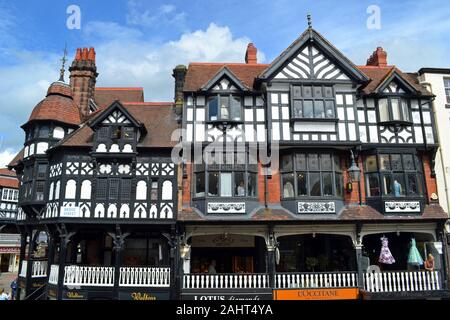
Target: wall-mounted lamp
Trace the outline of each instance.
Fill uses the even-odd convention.
[[[354,155],[352,150],[350,150],[351,154],[351,165],[348,169],[348,175],[349,181],[347,184],[347,190],[348,192],[352,192],[352,183],[355,182],[359,182],[360,180],[360,170],[358,166],[356,164]]]

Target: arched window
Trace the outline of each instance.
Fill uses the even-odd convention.
[[[55,188],[55,194],[54,199],[57,200],[59,199],[60,195],[60,182],[59,179],[56,183]]]
[[[91,181],[89,180],[85,180],[82,182],[81,189],[81,193],[80,198],[83,199],[91,199]]]
[[[146,200],[147,198],[147,183],[144,181],[140,181],[137,183],[136,196],[136,200]]]
[[[76,195],[76,181],[74,180],[68,180],[66,184],[65,194],[65,198],[68,199],[75,199]]]
[[[53,138],[60,139],[64,138],[64,129],[60,127],[55,127],[53,133]]]

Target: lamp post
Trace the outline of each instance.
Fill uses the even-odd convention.
[[[360,182],[360,178],[361,174],[360,169],[356,164],[354,155],[352,150],[350,150],[351,156],[351,164],[349,168],[348,169],[349,182],[347,186],[348,193],[352,191],[352,183],[354,182],[358,182],[358,188],[359,202],[360,206],[362,204],[361,191]]]

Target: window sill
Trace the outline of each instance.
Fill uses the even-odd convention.
[[[192,200],[195,201],[199,200],[212,201],[220,201],[233,202],[245,200],[257,200],[258,198],[257,196],[251,197],[253,196],[238,196],[230,197],[210,196],[197,196],[199,197],[194,196]]]
[[[245,121],[241,120],[208,120],[204,123],[208,124],[219,125],[225,125],[223,126],[230,125],[234,125],[241,124]]]
[[[281,201],[322,201],[339,200],[343,200],[343,197],[335,196],[300,196],[296,197],[281,197]]]
[[[396,126],[408,126],[413,125],[413,122],[409,121],[395,121],[389,120],[391,121],[379,121],[378,123],[379,125]]]
[[[291,120],[291,122],[337,122],[340,120],[337,118],[304,118],[292,117]]]

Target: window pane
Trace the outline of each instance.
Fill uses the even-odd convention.
[[[392,113],[393,119],[391,120],[401,120],[401,113],[400,109],[399,100],[397,99],[391,99],[391,103]]]
[[[326,101],[325,102],[325,110],[326,118],[335,118],[334,105],[334,101],[328,100]]]
[[[222,197],[231,197],[232,195],[232,174],[230,173],[221,173],[220,176],[220,192]]]
[[[322,88],[320,87],[314,87],[314,97],[317,98],[322,98]]]
[[[379,196],[380,194],[380,190],[378,174],[377,173],[373,173],[371,174],[366,174],[367,188],[367,194],[369,197],[374,196]]]
[[[404,196],[405,194],[406,189],[405,186],[404,174],[403,173],[401,174],[395,174],[393,175],[394,181],[393,180],[394,190],[394,195],[395,197]]]
[[[241,119],[241,98],[238,96],[232,96],[231,103],[231,119],[236,121],[240,121]]]
[[[409,120],[409,116],[408,101],[405,99],[401,99],[402,106],[402,110],[403,120],[406,121],[411,121]]]
[[[226,120],[230,119],[229,102],[229,96],[220,96],[220,113],[221,119]]]
[[[320,184],[320,174],[318,173],[311,173],[309,174],[310,184],[310,195],[313,196],[319,196],[321,195]]]
[[[131,198],[131,179],[123,179],[121,182],[121,192],[120,196],[122,200],[130,200]]]
[[[97,190],[97,199],[106,199],[107,191],[107,179],[98,179],[96,188]]]
[[[404,168],[402,168],[401,155],[399,154],[392,154],[391,157],[391,170],[396,171],[400,171]]]
[[[298,194],[299,196],[303,196],[307,195],[307,173],[305,172],[299,172],[297,175],[297,182]]]
[[[296,118],[301,118],[303,117],[302,108],[302,100],[294,100],[293,117]]]
[[[303,111],[303,117],[306,118],[313,118],[314,114],[313,113],[313,101],[311,100],[305,100],[303,103],[304,110]]]
[[[340,157],[337,155],[335,155],[333,156],[334,160],[335,171],[341,172],[342,171],[340,161]]]
[[[329,196],[333,195],[332,180],[332,173],[322,173],[322,177],[323,193],[324,196]]]
[[[234,188],[235,196],[245,196],[245,183],[244,172],[235,172],[234,175]]]
[[[422,167],[419,157],[416,155],[414,155],[415,165],[417,171],[422,171]]]
[[[196,173],[195,176],[195,192],[196,197],[201,197],[205,196],[205,173],[201,172],[203,173]]]
[[[296,169],[299,170],[306,170],[306,155],[304,154],[297,154],[296,157]]]
[[[317,100],[319,101],[314,101],[314,114],[315,118],[325,118],[324,103],[322,100]]]
[[[218,97],[216,96],[212,97],[211,96],[208,100],[209,116],[209,118],[211,121],[218,120]]]
[[[382,179],[383,187],[383,194],[386,195],[390,195],[393,193],[392,190],[392,177],[389,175],[383,175]]]
[[[321,170],[332,170],[331,157],[331,155],[327,154],[322,154],[321,157]]]
[[[365,165],[366,171],[373,172],[378,170],[377,167],[376,156],[374,155],[370,155],[372,156],[367,156],[365,160]]]
[[[332,87],[326,87],[324,88],[325,96],[325,97],[329,98],[333,97],[333,91]]]
[[[292,169],[292,155],[283,155],[281,161],[281,169],[285,171],[291,171]]]
[[[285,198],[294,197],[294,174],[292,173],[288,173],[290,174],[284,174],[282,175],[283,185],[283,197]]]
[[[256,192],[257,188],[257,174],[255,173],[248,173],[247,176],[247,194],[249,197],[253,197],[257,196]]]
[[[312,97],[312,90],[311,86],[304,86],[303,89],[303,97],[310,98]]]
[[[380,117],[380,121],[389,121],[389,112],[387,104],[387,99],[380,99],[378,103],[379,103],[379,109]]]
[[[335,176],[336,194],[336,196],[341,197],[343,196],[343,187],[342,174],[338,173],[336,173]]]
[[[423,196],[424,192],[423,187],[423,175],[420,173],[418,173],[416,174],[417,178],[417,186],[418,194],[422,196]]]
[[[156,201],[154,200],[158,200],[158,183],[157,181],[153,181],[151,184],[151,192],[150,199]]]
[[[41,128],[40,126],[39,133],[39,137],[44,138],[48,137],[49,135],[49,127],[47,126],[42,126]]]
[[[219,173],[217,172],[209,172],[208,177],[209,182],[208,183],[208,195],[211,196],[217,196],[219,195],[218,191],[219,181]]]
[[[124,138],[127,139],[133,139],[134,137],[134,128],[132,127],[125,127],[123,128]]]
[[[408,174],[407,177],[408,190],[408,194],[415,195],[419,195],[419,190],[417,182],[417,178],[416,174]]]
[[[389,155],[380,155],[380,169],[383,170],[390,170],[390,164]]]
[[[403,157],[403,161],[404,169],[407,170],[413,170],[415,169],[414,166],[413,156],[410,154],[404,154]]]
[[[319,162],[318,155],[316,154],[312,154],[308,155],[308,169],[311,170],[319,170]]]
[[[112,179],[110,180],[109,193],[109,199],[118,199],[119,189],[119,184],[120,180],[118,179]]]

